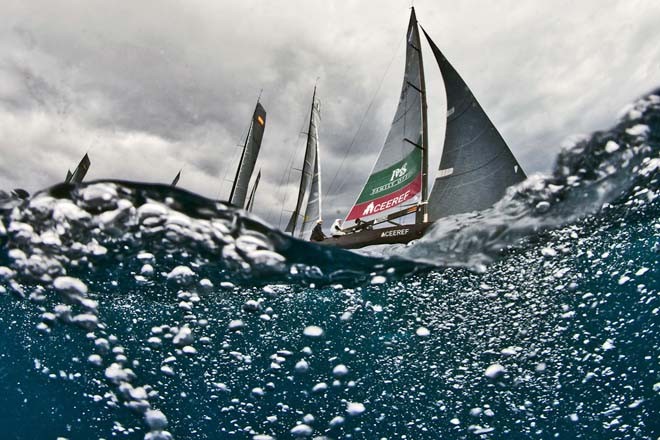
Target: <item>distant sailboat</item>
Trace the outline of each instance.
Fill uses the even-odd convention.
[[[182,168],[177,174],[173,180],[170,186],[175,188],[178,183],[181,176]]]
[[[284,231],[294,236],[299,225],[299,238],[308,238],[317,221],[322,219],[321,175],[320,168],[319,142],[318,133],[318,123],[320,116],[320,106],[316,99],[316,88],[315,86],[313,94],[305,153],[296,206]],[[302,209],[305,205],[304,215],[302,215]]]
[[[72,174],[70,170],[67,170],[67,174],[65,179],[65,183],[78,184],[82,182],[88,171],[91,164],[88,154],[85,154]]]
[[[507,187],[524,180],[526,176],[503,139],[474,97],[470,90],[425,31],[425,35],[443,76],[447,96],[446,129],[442,157],[433,190],[428,195],[428,132],[426,92],[420,37],[415,12],[412,8],[407,34],[406,64],[400,100],[387,138],[363,189],[343,222],[353,225],[343,229],[345,235],[327,239],[321,243],[346,248],[355,248],[378,244],[406,243],[422,236],[431,223],[439,218],[455,214],[486,209],[502,197]],[[411,224],[398,224],[395,220],[415,213],[415,222]]]
[[[245,142],[232,187],[229,199],[230,203],[242,209],[246,207],[246,200],[248,192],[248,186],[251,179],[260,149],[266,122],[266,112],[263,106],[257,102]]]

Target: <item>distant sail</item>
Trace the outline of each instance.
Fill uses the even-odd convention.
[[[71,180],[71,179],[73,176],[72,171],[71,173],[70,168],[67,172],[65,180],[65,183],[69,183]]]
[[[433,188],[428,200],[429,220],[433,221],[439,218],[460,213],[482,210],[491,206],[504,195],[506,188],[527,179],[525,174],[505,142],[468,87],[431,39],[427,33],[423,30],[439,66],[444,81],[447,97],[447,120],[445,140],[440,165]]]
[[[410,18],[407,34],[406,65],[402,89],[398,106],[388,136],[371,173],[357,200],[345,220],[350,221],[359,218],[368,220],[382,216],[384,212],[418,200],[422,187],[422,156],[423,152],[422,137],[422,95],[424,88],[422,77],[422,63],[419,33],[415,14],[413,8]]]
[[[244,208],[247,196],[249,183],[251,179],[259,152],[265,128],[266,118],[266,111],[260,103],[257,103],[245,143],[232,188],[229,199],[230,203],[240,208]]]
[[[179,171],[173,180],[170,186],[175,187],[177,184],[180,178],[182,170],[179,170]]]
[[[320,217],[320,179],[318,159],[318,132],[319,106],[316,100],[316,88],[315,86],[310,114],[310,120],[302,172],[296,205],[285,231],[294,235],[305,199],[307,196],[308,203],[303,220],[303,225],[300,232],[301,235],[304,229],[309,222],[318,220]],[[316,192],[316,197],[312,194]],[[307,214],[312,217],[307,218]]]
[[[248,201],[245,208],[248,212],[252,212],[254,204],[257,189],[260,181],[261,175],[261,171],[260,169],[252,187]]]
[[[69,179],[68,183],[77,184],[82,182],[88,171],[91,164],[88,154],[85,154],[76,168],[72,174],[71,178]]]

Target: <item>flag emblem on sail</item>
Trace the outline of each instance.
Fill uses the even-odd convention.
[[[386,211],[396,208],[405,203],[417,202],[422,188],[422,156],[423,152],[422,137],[422,96],[424,88],[422,77],[422,63],[420,49],[420,39],[415,16],[413,11],[408,27],[405,74],[399,103],[385,143],[370,175],[354,206],[350,210],[345,221],[350,221],[358,219],[368,220]]]

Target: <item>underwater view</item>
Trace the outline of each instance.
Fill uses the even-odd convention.
[[[2,439],[125,439],[312,438],[345,439],[579,438],[656,439],[660,434],[660,306],[658,264],[660,245],[660,90],[639,99],[623,111],[617,126],[584,138],[558,154],[551,175],[534,175],[510,190],[491,210],[439,219],[424,237],[412,243],[352,252],[293,239],[243,210],[169,186],[120,181],[94,181],[76,186],[60,184],[24,198],[3,191],[0,203],[0,358]]]

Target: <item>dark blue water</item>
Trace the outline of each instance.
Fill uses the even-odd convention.
[[[1,438],[22,439],[154,439],[295,438],[370,439],[507,438],[657,439],[660,434],[659,243],[660,93],[634,102],[613,129],[597,133],[560,153],[552,175],[534,176],[513,190],[492,210],[441,220],[419,243],[358,254],[321,247],[290,239],[257,220],[219,203],[170,187],[123,182],[95,182],[76,188],[57,185],[26,200],[3,197],[0,230],[0,409]]]

